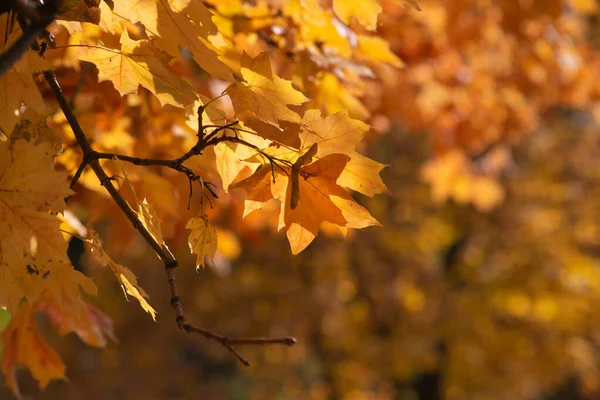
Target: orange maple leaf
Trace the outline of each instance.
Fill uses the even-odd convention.
[[[45,388],[51,380],[65,378],[65,366],[57,353],[45,340],[40,333],[34,314],[35,310],[28,302],[23,302],[6,329],[1,336],[4,347],[2,358],[2,369],[7,379],[7,386],[20,398],[20,393],[15,374],[15,366],[20,365],[26,365],[34,378],[38,381],[41,389]]]
[[[282,204],[279,223],[279,228],[288,227],[287,235],[293,254],[297,254],[309,245],[315,237],[321,225],[326,221],[343,228],[362,228],[379,224],[365,209],[353,200],[346,190],[336,183],[337,180],[351,158],[343,154],[331,154],[307,165],[303,164],[311,161],[303,156],[316,152],[316,145],[297,158],[292,167],[285,167],[273,169],[266,165],[260,167],[254,175],[232,186],[245,189],[247,193],[244,216],[255,210],[263,207],[266,202],[274,198],[279,200]],[[286,154],[282,149],[279,154]]]
[[[276,182],[273,186],[275,197],[282,199],[283,208],[280,217],[280,228],[282,219],[284,225],[288,227],[287,236],[291,246],[293,254],[297,254],[309,245],[315,237],[321,224],[326,221],[341,226],[345,226],[347,222],[341,211],[332,201],[330,197],[339,187],[335,182],[349,160],[348,156],[341,154],[333,154],[302,168],[300,172],[298,205],[293,209],[287,199],[292,197],[292,180],[282,173],[277,174]]]
[[[48,314],[53,325],[61,336],[64,336],[71,332],[77,334],[82,341],[91,346],[100,348],[104,348],[107,344],[107,337],[111,339],[114,343],[117,341],[112,322],[109,317],[104,314],[97,308],[86,302],[84,302],[80,315],[73,314],[62,307],[56,297],[49,292],[45,292],[42,296],[34,305],[34,309],[38,311],[42,311]]]

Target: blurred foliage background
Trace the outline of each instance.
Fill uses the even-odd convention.
[[[596,0],[502,1],[470,0],[418,1],[423,11],[418,13],[386,0],[378,32],[406,64],[403,69],[383,68],[375,72],[378,78],[359,88],[346,86],[333,75],[324,77],[316,93],[336,93],[337,99],[315,96],[331,112],[347,107],[354,117],[369,120],[375,129],[364,149],[369,156],[390,166],[381,173],[392,195],[358,199],[385,227],[350,233],[346,239],[327,227],[307,250],[292,258],[285,236],[276,232],[276,213],[254,214],[242,221],[243,199],[234,192],[217,202],[211,218],[219,228],[219,255],[213,266],[196,273],[182,231],[172,226],[170,242],[183,267],[177,272],[188,317],[203,326],[231,336],[295,336],[299,343],[293,347],[242,348],[253,365],[245,369],[217,344],[178,331],[172,317],[163,269],[125,221],[103,221],[101,215],[112,205],[102,205],[90,220],[99,221],[105,234],[119,239],[105,244],[108,251],[135,271],[159,313],[159,324],[153,323],[136,304],[124,302],[121,290],[105,272],[82,257],[81,268],[96,281],[104,296],[94,302],[113,319],[119,343],[102,350],[88,348],[73,336],[63,340],[47,328],[48,339],[65,360],[69,382],[53,382],[43,394],[36,391],[25,371],[21,377],[25,397],[47,399],[310,399],[378,400],[475,399],[595,399],[600,397],[600,84],[600,12]],[[6,389],[0,389],[0,397],[10,396]]]

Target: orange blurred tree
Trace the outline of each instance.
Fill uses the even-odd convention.
[[[164,263],[179,328],[217,340],[246,362],[233,346],[259,343],[292,344],[294,339],[231,339],[189,324],[184,317],[173,270],[179,264],[167,246],[188,242],[198,268],[207,264],[217,270],[239,255],[238,234],[257,248],[245,256],[257,260],[226,282],[225,293],[240,291],[223,307],[210,307],[210,294],[196,300],[206,324],[244,311],[244,303],[264,312],[280,334],[282,320],[289,323],[285,330],[310,339],[284,363],[274,347],[263,377],[286,366],[290,372],[316,352],[323,378],[305,385],[292,380],[285,392],[292,398],[391,398],[411,395],[410,380],[431,372],[445,398],[532,398],[575,378],[589,394],[599,389],[594,351],[598,325],[592,307],[598,296],[594,250],[598,233],[593,222],[594,208],[572,184],[593,188],[594,130],[571,143],[570,117],[555,116],[557,108],[579,108],[589,113],[588,129],[599,116],[597,2],[572,0],[500,2],[467,0],[403,2],[395,1],[242,0],[46,1],[43,7],[34,1],[13,0],[0,17],[2,36],[0,126],[4,136],[0,159],[0,302],[11,320],[3,335],[3,369],[13,392],[19,393],[13,367],[25,363],[42,388],[65,375],[64,363],[38,332],[35,312],[45,312],[61,335],[75,331],[87,344],[103,348],[114,335],[110,319],[82,299],[80,291],[96,294],[94,282],[70,266],[66,242],[73,236],[86,242],[90,256],[112,271],[128,297],[133,295],[153,318],[156,313],[133,272],[109,257],[92,226],[101,232],[112,254],[125,255],[140,234]],[[277,273],[284,246],[275,244],[267,231],[285,229],[293,255],[307,248],[321,228],[328,236],[350,235],[354,243],[368,243],[367,250],[354,250],[341,242],[314,244],[298,257],[299,268],[286,277]],[[393,197],[368,200],[369,207],[389,228],[353,235],[348,229],[380,225],[350,194],[348,189],[371,197],[388,191],[379,175],[384,165],[358,153],[366,135],[390,166]],[[275,305],[252,299],[259,278]],[[262,335],[247,317],[227,328]],[[421,138],[385,132],[394,127],[427,133],[428,145]],[[275,397],[268,385],[253,392],[256,398]],[[302,295],[285,300],[281,288]],[[535,130],[542,132],[523,142],[523,138]],[[316,293],[304,305],[306,290]],[[194,290],[187,279],[179,287]],[[290,321],[289,313],[307,316]]]

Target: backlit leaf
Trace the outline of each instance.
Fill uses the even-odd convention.
[[[94,63],[99,71],[99,80],[111,81],[121,95],[136,93],[140,85],[155,94],[162,104],[169,104],[180,107],[195,101],[195,94],[187,83],[166,68],[152,42],[143,40],[137,41],[131,40],[126,29],[121,36],[121,50],[116,50],[101,46],[91,46],[80,49],[77,56],[82,60]]]
[[[205,216],[194,217],[189,220],[185,228],[191,230],[188,240],[189,247],[192,253],[197,255],[196,267],[197,271],[201,267],[205,267],[205,257],[208,257],[212,261],[215,255],[217,248],[217,235],[215,230]]]
[[[131,270],[113,261],[111,257],[107,254],[103,248],[98,235],[95,231],[89,229],[88,236],[89,238],[85,240],[89,245],[90,250],[95,259],[103,266],[109,268],[115,276],[126,294],[132,296],[138,300],[141,306],[146,312],[150,314],[154,321],[156,321],[156,312],[146,300],[149,297],[145,291],[138,285],[136,277]]]
[[[225,90],[231,99],[236,112],[240,114],[246,111],[250,111],[263,121],[273,125],[278,126],[279,121],[285,121],[301,123],[301,118],[297,113],[288,108],[288,105],[300,105],[308,100],[303,94],[292,87],[292,83],[279,77],[272,72],[268,53],[264,52],[252,60],[247,54],[243,54],[241,73],[245,81],[232,84]]]

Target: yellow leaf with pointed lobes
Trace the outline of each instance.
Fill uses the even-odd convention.
[[[115,6],[113,12],[117,15],[133,23],[140,22],[144,25],[149,36],[155,40],[158,47],[173,57],[178,57],[180,52],[180,46],[185,48],[191,52],[193,58],[203,69],[214,77],[230,81],[232,77],[230,70],[219,58],[219,50],[209,42],[209,36],[217,34],[218,30],[212,19],[212,14],[201,1],[191,0],[120,0],[114,2]]]
[[[346,111],[340,111],[323,118],[320,111],[316,109],[310,109],[305,112],[303,119],[303,126],[300,134],[300,138],[303,147],[309,147],[316,143],[318,144],[318,151],[315,156],[321,158],[329,154],[340,153],[349,155],[355,152],[356,144],[361,141],[365,134],[369,130],[370,126],[356,119],[351,119]]]
[[[217,248],[217,235],[215,230],[205,216],[194,217],[189,220],[186,226],[186,230],[190,228],[191,232],[188,238],[188,242],[191,252],[197,255],[196,267],[197,271],[201,267],[205,267],[205,257],[208,257],[212,261],[214,258]]]
[[[25,140],[18,140],[12,147],[7,143],[0,143],[0,198],[3,206],[14,207],[28,207],[34,209],[43,209],[61,213],[65,207],[64,199],[74,193],[69,188],[66,173],[54,171],[54,146],[48,141],[36,145]]]
[[[142,202],[138,202],[138,217],[142,223],[157,242],[162,245],[165,243],[163,237],[161,227],[161,222],[157,215],[153,205],[149,204],[145,197]]]
[[[90,62],[96,65],[99,72],[99,81],[111,81],[115,88],[122,96],[132,93],[137,93],[138,86],[142,85],[156,96],[162,105],[168,104],[178,107],[182,107],[186,104],[193,103],[196,98],[194,91],[186,82],[166,68],[166,60],[162,61],[163,56],[155,48],[153,42],[146,40],[137,41],[130,39],[128,32],[124,30],[120,37],[121,51],[101,46],[91,46],[82,48],[76,53],[80,60]]]
[[[216,167],[222,180],[224,192],[227,192],[232,182],[237,178],[241,171],[247,168],[254,169],[258,164],[247,160],[258,153],[256,150],[240,143],[227,142],[223,142],[216,145],[214,148],[216,159]],[[237,137],[241,140],[254,146],[259,149],[266,149],[272,141],[260,137],[242,123],[241,122],[236,126],[244,130],[237,132]]]
[[[358,153],[351,153],[350,160],[336,182],[341,186],[359,192],[373,198],[374,194],[382,194],[380,193],[390,194],[389,190],[379,175],[381,170],[387,166]]]
[[[43,114],[46,110],[46,106],[34,80],[33,73],[51,68],[51,64],[47,61],[43,59],[33,50],[27,50],[13,66],[0,77],[0,129],[6,137],[10,137],[14,126],[19,122],[22,104],[32,108],[38,112]],[[0,53],[11,47],[19,36],[19,32],[15,32],[6,40],[0,40]]]
[[[297,113],[288,108],[288,105],[300,105],[308,100],[303,94],[292,87],[292,83],[277,76],[272,71],[268,53],[264,52],[253,59],[245,53],[242,57],[241,73],[244,81],[232,84],[225,91],[230,97],[237,115],[249,110],[262,121],[278,127],[280,121],[286,121],[300,124],[302,120]]]
[[[353,90],[347,86],[343,85],[335,75],[331,73],[324,73],[321,78],[316,84],[318,89],[312,100],[313,100],[314,107],[324,109],[327,114],[333,114],[342,111],[347,111],[350,116],[358,120],[367,120],[370,116],[370,112],[357,97],[357,90]]]

